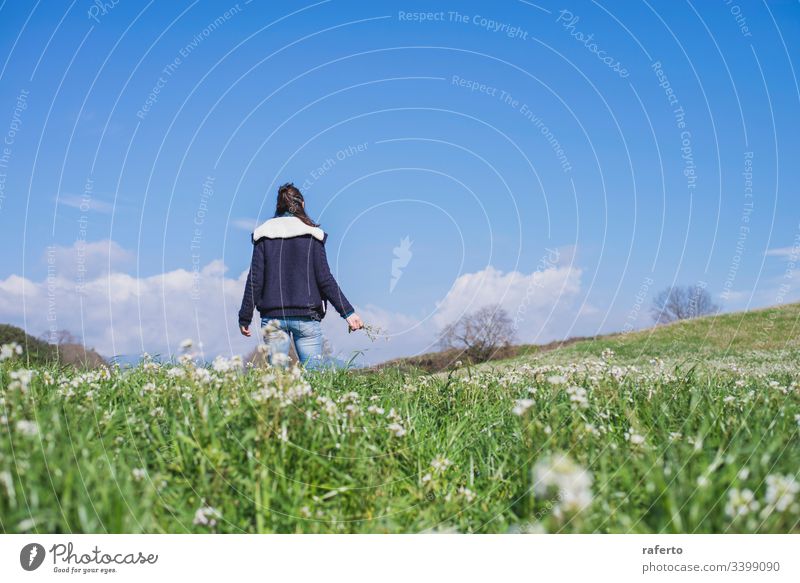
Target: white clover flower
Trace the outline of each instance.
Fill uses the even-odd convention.
[[[4,344],[0,347],[0,361],[8,360],[16,355],[21,355],[23,351],[22,346],[15,342]]]
[[[203,385],[211,383],[212,379],[211,374],[209,370],[205,368],[196,368],[193,373],[193,375],[196,381]]]
[[[195,514],[193,522],[194,525],[199,525],[212,527],[217,524],[217,520],[222,518],[222,514],[216,509],[210,506],[205,506],[198,509]]]
[[[183,378],[186,376],[186,372],[183,368],[177,367],[171,367],[167,372],[167,376],[170,378]]]
[[[529,408],[535,404],[535,401],[531,399],[520,399],[515,401],[515,405],[512,409],[512,413],[515,415],[520,416],[524,415]]]
[[[442,473],[453,464],[447,457],[437,456],[431,462],[431,466],[435,473]]]
[[[147,475],[147,471],[145,469],[141,468],[134,468],[132,471],[132,475],[135,481],[140,481],[144,479]]]
[[[767,489],[765,496],[765,502],[780,512],[785,511],[793,502],[797,493],[800,492],[800,483],[798,483],[794,476],[786,475],[771,474],[766,477]]]
[[[560,518],[566,513],[575,513],[583,511],[591,505],[592,499],[591,487],[593,479],[588,471],[565,455],[558,453],[537,462],[532,471],[535,493],[539,496],[547,496],[555,488],[557,501],[554,507],[554,514]]]
[[[631,430],[625,433],[626,438],[632,445],[637,446],[644,444],[645,438],[634,430]]]
[[[27,391],[30,383],[35,372],[34,370],[22,369],[10,371],[9,376],[12,380],[7,387],[11,390],[19,389],[22,393]]]
[[[471,503],[475,498],[475,493],[468,488],[461,486],[458,490],[458,494],[465,499],[467,503]]]
[[[400,423],[394,422],[388,425],[387,428],[395,437],[403,437],[406,433],[405,429]]]
[[[728,500],[725,508],[725,512],[730,518],[734,519],[745,516],[758,510],[760,505],[752,491],[748,489],[741,490],[734,488],[728,491]]]
[[[601,358],[606,361],[611,359],[615,356],[615,352],[611,349],[607,348],[603,350],[601,354]]]
[[[370,413],[379,415],[383,415],[384,413],[384,409],[375,405],[370,405],[367,410]]]
[[[737,475],[738,479],[743,481],[748,479],[746,478],[748,478],[750,474],[750,470],[749,469],[745,467],[740,470]]]
[[[281,352],[277,352],[271,355],[271,365],[278,367],[287,367],[290,363],[290,358],[288,354]]]
[[[585,388],[578,386],[569,386],[566,390],[570,397],[570,401],[580,408],[587,408],[589,404],[587,396],[587,392]]]
[[[33,421],[25,420],[19,420],[16,424],[16,431],[25,436],[33,437],[39,434],[39,428],[37,423]]]
[[[559,375],[553,375],[547,378],[547,382],[554,385],[559,385],[564,384],[567,382],[567,378],[565,376]]]

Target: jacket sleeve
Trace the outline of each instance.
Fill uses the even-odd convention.
[[[264,248],[262,242],[256,242],[253,247],[253,251],[250,269],[247,277],[241,306],[238,317],[240,326],[249,326],[252,320],[253,311],[256,306],[256,301],[261,297],[263,288],[265,264],[264,255]]]
[[[342,292],[330,271],[325,248],[324,242],[316,241],[314,245],[314,256],[316,280],[322,298],[330,302],[342,318],[346,318],[355,312],[353,307]]]

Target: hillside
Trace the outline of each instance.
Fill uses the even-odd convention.
[[[69,342],[57,344],[51,344],[28,334],[20,328],[7,324],[0,324],[0,345],[16,342],[24,349],[23,357],[29,365],[36,365],[54,363],[70,365],[82,368],[95,368],[107,362],[101,355],[91,348],[85,348],[82,344],[75,342]]]
[[[800,302],[744,312],[727,313],[648,328],[625,334],[616,333],[589,338],[571,338],[542,345],[521,345],[505,347],[498,351],[497,357],[481,366],[501,366],[505,364],[516,364],[534,359],[538,361],[561,362],[600,355],[606,349],[612,350],[619,361],[648,360],[655,357],[686,360],[721,359],[744,354],[761,353],[766,357],[778,357],[786,351],[792,352],[800,350]],[[393,360],[382,364],[377,368],[418,369],[434,372],[451,368],[460,357],[459,351],[451,350]]]

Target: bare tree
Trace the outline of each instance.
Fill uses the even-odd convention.
[[[693,286],[677,286],[667,288],[658,293],[654,299],[651,314],[655,324],[663,324],[685,319],[689,319],[712,314],[717,312],[720,308],[713,301],[710,294],[704,285],[697,284]]]
[[[66,329],[52,331],[48,330],[39,336],[40,339],[51,344],[61,345],[64,344],[78,344],[80,341],[76,336]]]
[[[476,362],[482,362],[489,359],[494,351],[503,346],[509,345],[514,339],[514,328],[511,319],[506,311],[498,305],[484,307],[461,318],[445,327],[440,335],[439,344],[442,349],[461,349]]]

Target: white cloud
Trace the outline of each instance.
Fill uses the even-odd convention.
[[[573,323],[564,317],[574,313],[581,289],[581,269],[573,266],[555,265],[531,273],[510,272],[505,273],[490,266],[479,272],[462,275],[457,279],[444,299],[440,302],[434,320],[439,328],[467,314],[487,305],[500,304],[514,321],[519,342],[543,341],[561,337]]]
[[[221,260],[212,261],[196,272],[181,269],[146,277],[137,277],[123,272],[119,267],[131,260],[131,254],[112,241],[87,243],[83,251],[87,267],[81,279],[71,267],[75,264],[79,247],[57,247],[51,253],[56,258],[46,280],[37,281],[12,275],[0,281],[0,321],[21,325],[34,335],[57,329],[70,330],[106,356],[120,355],[135,356],[145,351],[166,356],[177,352],[179,343],[187,337],[203,344],[206,358],[221,354],[246,354],[256,346],[257,338],[244,339],[238,332],[237,318],[246,272],[235,278],[226,276],[227,268]],[[440,328],[462,315],[485,305],[499,303],[508,311],[518,328],[518,341],[545,341],[561,337],[568,332],[579,306],[581,269],[573,267],[554,265],[532,273],[502,272],[490,266],[479,272],[461,275],[444,298],[428,316],[397,313],[372,305],[356,306],[365,322],[386,332],[390,339],[371,342],[363,332],[348,334],[345,322],[332,310],[323,322],[324,331],[340,358],[346,360],[356,351],[365,351],[359,362],[374,363],[397,357],[435,350]]]
[[[258,220],[249,218],[239,218],[231,221],[231,225],[237,229],[242,230],[248,232],[252,232],[260,223]]]
[[[133,258],[132,254],[124,249],[117,243],[111,240],[104,240],[89,242],[78,240],[71,246],[50,246],[45,254],[45,259],[61,277],[76,277],[81,276],[84,280],[93,278],[106,273],[118,271],[130,264]]]
[[[798,256],[800,256],[800,245],[795,247],[786,247],[769,249],[764,252],[765,256],[778,257],[785,260],[797,260]]]
[[[62,194],[56,198],[57,204],[77,209],[83,212],[95,211],[104,214],[110,214],[114,208],[112,203],[97,199],[95,196],[85,197],[73,194]]]

